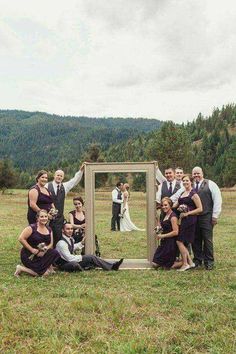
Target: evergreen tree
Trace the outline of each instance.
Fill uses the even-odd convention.
[[[173,122],[164,123],[162,127],[148,143],[146,153],[150,160],[157,160],[159,164],[163,169],[168,166],[176,167],[180,166],[187,171],[191,168],[193,159],[192,156],[191,143],[189,135],[186,129],[174,124]]]
[[[88,149],[84,156],[83,160],[89,162],[104,162],[105,159],[104,158],[100,144],[91,144]],[[98,188],[104,186],[105,186],[106,183],[108,178],[108,174],[106,173],[97,173],[95,177],[95,187]]]
[[[15,170],[11,161],[7,159],[2,159],[4,160],[0,160],[0,188],[2,191],[3,194],[7,188],[14,187],[16,183],[17,177],[17,175],[16,170]]]

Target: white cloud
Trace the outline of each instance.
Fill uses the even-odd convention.
[[[20,0],[0,0],[1,11],[0,18],[0,50],[1,97],[0,108],[19,108],[29,110],[41,110],[53,113],[95,116],[147,116],[178,121],[192,120],[201,111],[208,115],[214,107],[235,101],[234,94],[236,86],[236,25],[235,21],[236,5],[234,1],[216,2],[212,0],[72,0],[49,0]]]

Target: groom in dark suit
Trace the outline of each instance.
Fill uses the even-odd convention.
[[[118,182],[115,189],[112,192],[112,210],[111,227],[111,231],[116,231],[116,224],[117,226],[117,230],[120,231],[120,220],[121,204],[123,203],[122,190],[123,184],[122,182]]]

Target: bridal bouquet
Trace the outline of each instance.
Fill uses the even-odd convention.
[[[118,215],[120,216],[118,217],[123,218],[126,211],[126,208],[123,208],[122,212]]]
[[[51,208],[48,213],[51,217],[50,219],[54,220],[57,216],[58,214],[58,210],[54,208]]]
[[[183,204],[179,205],[179,207],[177,209],[179,212],[184,213],[188,212],[188,206],[186,204]]]
[[[189,210],[187,205],[186,204],[181,204],[177,209],[180,213],[180,215],[178,223],[180,226],[182,221],[183,215],[183,214],[188,212],[188,210]]]
[[[154,230],[156,234],[157,235],[158,235],[162,234],[163,230],[161,226],[156,226]]]
[[[43,242],[41,243],[39,243],[37,247],[37,249],[40,251],[37,253],[42,252],[46,253],[46,252],[48,249],[45,243]],[[33,260],[36,255],[35,254],[31,254],[29,257],[30,260]]]

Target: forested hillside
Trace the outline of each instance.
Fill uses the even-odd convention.
[[[59,165],[68,164],[79,161],[89,145],[93,143],[99,143],[104,151],[112,145],[126,140],[131,137],[135,137],[139,134],[160,128],[161,122],[155,119],[109,118],[72,117],[68,116],[65,117],[38,112],[29,112],[13,110],[0,110],[0,159],[7,158],[13,161],[14,165],[22,170],[34,171],[35,169],[46,168],[53,168]]]
[[[157,120],[141,119],[92,118],[80,117],[63,117],[41,113],[34,113],[14,111],[0,111],[0,159],[7,158],[12,161],[15,167],[22,171],[18,180],[18,186],[28,187],[32,183],[36,169],[45,168],[52,171],[59,167],[64,169],[69,178],[78,168],[79,163],[84,159],[92,161],[146,161],[157,160],[162,171],[167,166],[182,166],[186,172],[191,172],[192,167],[196,165],[202,166],[206,177],[214,180],[221,186],[232,186],[236,184],[236,104],[225,105],[222,109],[216,108],[209,117],[205,117],[201,114],[192,122],[180,125],[170,122],[163,123]],[[143,185],[143,177],[137,176],[136,181]]]
[[[211,116],[205,118],[200,113],[196,120],[185,125],[178,125],[171,122],[167,122],[162,125],[161,129],[139,137],[125,141],[117,145],[110,147],[106,154],[107,161],[134,161],[157,160],[162,170],[167,166],[181,166],[186,171],[190,172],[193,165],[199,165],[203,167],[206,176],[214,180],[221,186],[232,186],[236,184],[236,105],[232,104],[214,110]]]

